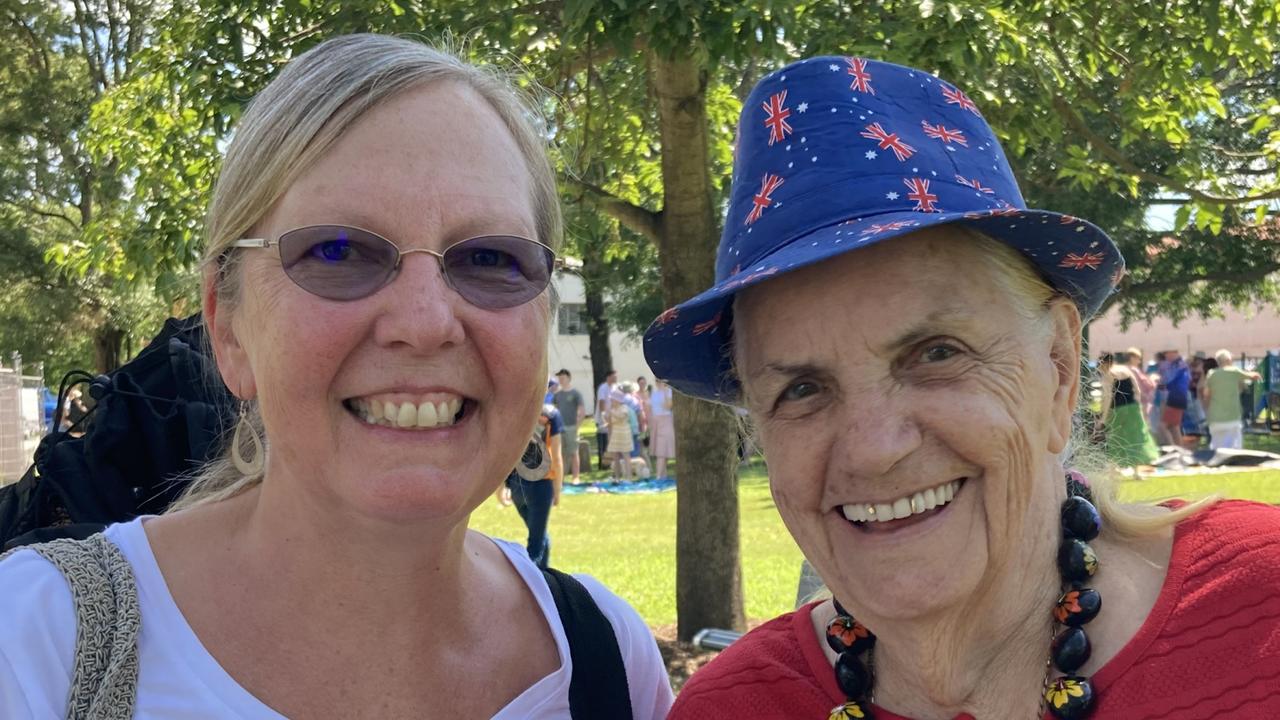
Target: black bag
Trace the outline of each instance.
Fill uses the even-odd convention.
[[[0,489],[0,544],[4,549],[64,537],[83,539],[112,523],[163,512],[185,488],[184,476],[220,450],[224,433],[234,420],[234,402],[204,353],[204,333],[200,314],[185,319],[167,319],[160,334],[133,360],[109,374],[90,379],[89,394],[97,403],[80,424],[86,427],[82,438],[54,430],[40,442],[32,465],[18,483]],[[59,409],[63,406],[65,387],[59,392]]]
[[[593,720],[597,718],[608,718],[612,720],[629,720],[633,715],[625,666],[613,628],[583,585],[570,575],[553,569],[543,569],[546,578],[567,636],[572,662],[572,669],[569,699],[571,717],[575,720]]]

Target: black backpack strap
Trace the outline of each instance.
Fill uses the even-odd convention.
[[[602,718],[628,720],[633,717],[625,666],[613,627],[583,585],[569,574],[547,568],[544,572],[567,636],[572,664],[572,674],[569,695],[571,717],[575,720],[591,720]]]

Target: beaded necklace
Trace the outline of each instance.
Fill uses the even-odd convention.
[[[1062,582],[1062,593],[1052,610],[1052,637],[1037,719],[1042,718],[1047,709],[1056,720],[1080,720],[1088,716],[1096,694],[1088,677],[1073,674],[1087,662],[1091,654],[1091,645],[1083,626],[1095,618],[1101,608],[1101,595],[1083,584],[1097,571],[1097,558],[1088,542],[1096,538],[1101,528],[1101,517],[1094,505],[1087,481],[1080,473],[1070,470],[1067,474],[1068,497],[1060,509],[1062,533],[1057,562]],[[873,718],[874,652],[876,637],[833,598],[837,616],[826,626],[826,641],[837,655],[834,670],[837,684],[848,699],[830,711],[828,720],[863,720]],[[1049,679],[1053,668],[1064,674],[1060,677]]]

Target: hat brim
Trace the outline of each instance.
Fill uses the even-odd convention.
[[[1078,218],[1049,211],[1011,208],[962,213],[924,213],[909,211],[857,218],[822,228],[794,239],[752,265],[740,269],[697,296],[664,312],[647,328],[643,343],[645,358],[655,375],[686,395],[733,404],[740,393],[732,373],[728,347],[733,297],[741,290],[848,252],[930,227],[953,224],[969,226],[1019,251],[1035,266],[1050,285],[1074,300],[1084,319],[1093,316],[1113,290],[1123,271],[1124,261],[1114,243],[1099,227]]]

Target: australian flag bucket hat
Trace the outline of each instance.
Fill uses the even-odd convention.
[[[744,288],[853,250],[932,226],[960,223],[1019,250],[1054,288],[1073,299],[1085,319],[1096,313],[1124,273],[1124,261],[1110,237],[1093,224],[1072,216],[1027,208],[1000,144],[975,103],[962,90],[922,70],[860,58],[831,56],[801,60],[767,75],[754,88],[741,111],[729,205],[717,254],[714,286],[661,314],[646,331],[642,345],[653,373],[687,395],[730,403],[739,397],[729,360],[733,297]]]

